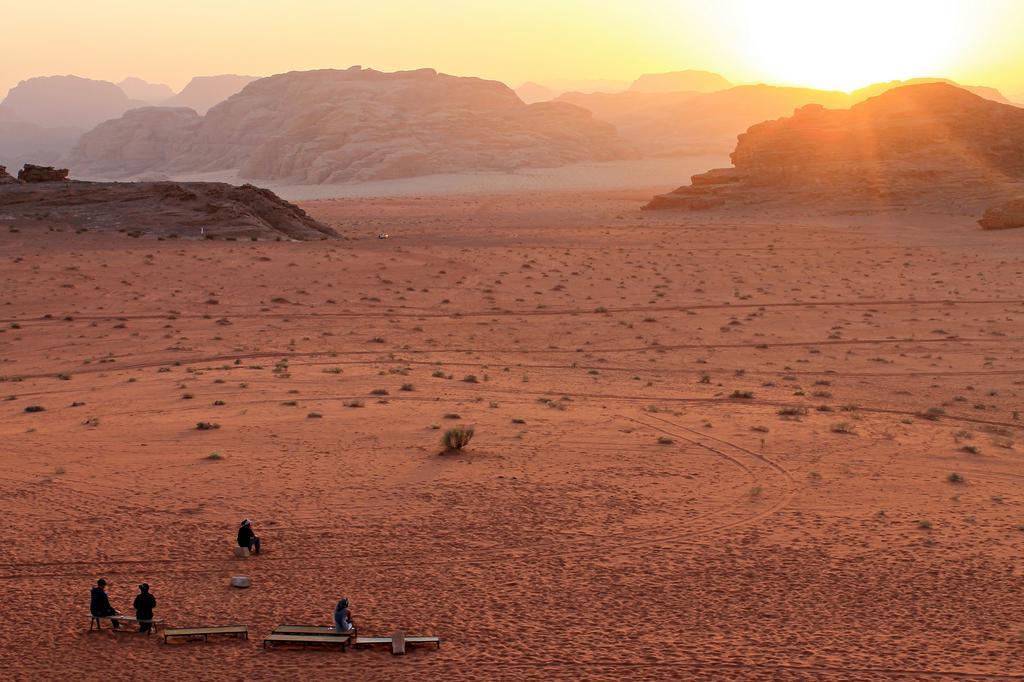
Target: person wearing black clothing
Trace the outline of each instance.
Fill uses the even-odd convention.
[[[246,519],[241,524],[237,536],[237,543],[239,547],[244,547],[256,554],[260,554],[260,539],[255,534],[252,528],[250,520]]]
[[[156,599],[149,591],[149,585],[144,583],[139,586],[140,593],[136,597],[133,603],[133,607],[136,612],[136,618],[139,622],[139,632],[149,632],[152,627],[152,622],[143,622],[153,620],[153,610],[156,605]]]
[[[93,616],[99,618],[117,615],[118,611],[111,606],[108,596],[105,591],[106,581],[101,578],[91,590],[90,597],[90,611]],[[119,629],[119,624],[117,620],[111,620],[113,629]]]

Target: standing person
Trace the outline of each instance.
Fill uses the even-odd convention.
[[[339,633],[346,633],[351,632],[355,629],[355,625],[351,620],[347,598],[342,598],[338,603],[334,612],[335,630]]]
[[[153,623],[141,621],[152,621],[153,617],[153,610],[156,605],[156,599],[149,591],[149,586],[146,582],[138,586],[140,591],[133,603],[133,607],[136,612],[136,618],[139,622],[139,632],[150,632]]]
[[[118,614],[119,612],[111,606],[108,596],[105,590],[107,583],[103,578],[97,580],[97,585],[91,588],[90,597],[90,612],[95,618],[110,617]],[[111,619],[113,629],[119,629],[119,624],[117,620]]]
[[[254,532],[249,519],[245,519],[240,525],[237,536],[237,542],[238,546],[246,548],[256,554],[260,554],[260,538]]]

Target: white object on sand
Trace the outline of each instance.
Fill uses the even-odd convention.
[[[247,576],[232,576],[230,583],[232,587],[241,588],[247,588],[251,586],[251,579]]]

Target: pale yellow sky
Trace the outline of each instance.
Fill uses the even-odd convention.
[[[514,87],[525,81],[593,79],[631,80],[642,73],[694,68],[717,71],[737,83],[758,81],[850,89],[872,82],[923,75],[944,75],[968,84],[992,85],[1024,100],[1024,0],[517,0],[31,0],[0,0],[0,26],[6,59],[0,60],[0,97],[21,79],[37,75],[72,74],[115,81],[131,74],[180,89],[192,75],[227,73],[265,75],[291,70],[362,65],[383,70],[430,67],[449,73],[499,79]]]

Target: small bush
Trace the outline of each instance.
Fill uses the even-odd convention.
[[[467,446],[472,439],[475,432],[474,427],[461,425],[444,432],[442,439],[442,443],[447,451],[461,451]]]
[[[218,461],[223,459],[223,456],[218,452],[212,452],[207,455],[205,459],[213,461]]]
[[[751,391],[746,391],[734,390],[730,396],[730,398],[735,399],[753,399],[754,395]]]
[[[956,484],[960,484],[964,482],[964,477],[958,473],[954,472],[950,473],[947,479],[950,483]]]
[[[24,412],[29,413],[36,413],[45,411],[44,407],[37,405],[31,405],[24,408]]]
[[[370,391],[370,395],[377,396],[385,396],[390,394],[386,389],[375,389]]]
[[[478,379],[475,375],[469,374],[471,375],[466,375],[463,379],[464,382],[469,383],[478,383]]]
[[[212,422],[201,421],[197,423],[196,428],[198,430],[215,430],[220,428],[220,425]]]
[[[414,385],[410,383],[406,383],[401,385],[400,390],[403,391],[407,392],[411,392],[415,390]]]
[[[364,402],[358,399],[354,399],[344,403],[345,406],[351,408],[361,408],[365,406]]]
[[[855,433],[853,427],[847,422],[841,422],[834,424],[831,428],[832,433],[851,435]]]
[[[657,443],[661,445],[670,445],[674,444],[674,440],[666,436],[661,436],[657,439]]]
[[[314,411],[312,411],[307,414],[307,418],[314,419],[322,418],[323,415],[321,413]]]

